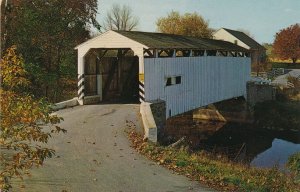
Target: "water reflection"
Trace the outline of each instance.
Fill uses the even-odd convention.
[[[296,144],[285,140],[275,138],[272,143],[272,147],[261,153],[256,156],[251,163],[252,166],[261,167],[272,167],[272,165],[278,165],[281,169],[285,169],[284,168],[289,156],[299,151],[300,151],[300,144]]]
[[[185,135],[190,143],[190,147],[194,150],[205,150],[217,154],[222,154],[227,156],[232,160],[247,163],[253,166],[264,167],[271,167],[278,164],[282,168],[283,168],[289,156],[294,153],[300,150],[300,132],[284,131],[275,131],[258,128],[251,124],[244,124],[206,121],[200,120],[194,120],[188,115],[185,115],[169,119],[165,128],[164,137],[169,139],[164,141],[168,143],[178,140]]]

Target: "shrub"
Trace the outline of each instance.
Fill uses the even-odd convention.
[[[290,170],[294,172],[298,175],[300,174],[300,152],[298,152],[292,155],[288,158],[287,166]]]

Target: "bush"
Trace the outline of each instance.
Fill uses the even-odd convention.
[[[291,102],[285,101],[266,101],[261,103],[257,103],[254,108],[254,114],[255,122],[258,127],[274,129],[299,130],[300,130],[300,118],[299,120],[300,112],[300,103],[295,101],[295,102],[289,101]]]
[[[296,65],[290,63],[278,62],[272,62],[272,68],[278,68],[293,69],[300,69],[300,64],[296,64]]]
[[[300,174],[300,152],[298,152],[292,155],[288,158],[287,166],[290,170],[294,172],[298,175]]]
[[[295,88],[300,88],[300,79],[296,78],[298,77],[288,76],[287,79],[288,81],[294,84]]]

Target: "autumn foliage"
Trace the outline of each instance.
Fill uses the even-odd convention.
[[[279,58],[285,60],[290,58],[295,65],[296,62],[298,58],[299,60],[300,56],[300,26],[299,24],[295,24],[286,28],[281,30],[281,31],[276,34],[274,43],[273,47],[273,51]]]
[[[26,93],[26,89],[30,84],[26,77],[27,73],[24,69],[24,63],[22,58],[16,54],[15,47],[13,47],[8,49],[0,63],[1,71],[1,79],[0,100],[1,110],[0,115],[1,119],[0,138],[0,147],[1,151],[0,156],[0,189],[6,191],[11,187],[10,180],[15,177],[22,177],[28,170],[34,166],[38,166],[42,165],[45,159],[50,157],[54,154],[54,150],[40,145],[44,143],[47,143],[53,132],[66,131],[55,125],[63,119],[51,114],[51,109],[48,104],[41,99],[37,100],[32,96]]]
[[[180,15],[179,12],[173,11],[166,16],[167,17],[162,17],[158,19],[156,23],[157,25],[157,30],[160,32],[164,33],[181,35],[197,37],[204,38],[210,38],[212,35],[212,29],[209,28],[209,22],[204,19],[197,13],[187,13],[183,15]]]
[[[74,47],[90,38],[90,30],[92,27],[100,29],[100,25],[96,22],[97,7],[97,0],[70,0],[66,1],[56,0],[18,0],[14,1],[7,1],[13,4],[5,10],[6,18],[5,29],[1,35],[1,39],[4,49],[16,44],[18,51],[26,61],[24,68],[28,73],[28,77],[31,83],[31,87],[30,92],[37,97],[44,97],[53,102],[59,102],[70,98],[76,96],[76,90],[77,70],[76,66],[77,60],[76,53]],[[69,83],[72,83],[72,90],[70,90]],[[66,86],[70,91],[65,91]],[[67,94],[70,92],[74,94]]]

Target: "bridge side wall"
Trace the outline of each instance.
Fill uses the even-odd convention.
[[[210,56],[205,56],[201,57],[187,57],[165,58],[144,58],[145,68],[145,101],[162,100],[166,101],[166,118],[180,114],[193,109],[223,100],[241,96],[246,96],[246,83],[250,80],[251,66],[251,59],[248,57],[232,57]]]

